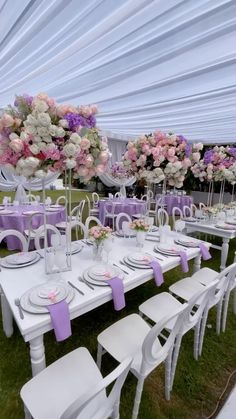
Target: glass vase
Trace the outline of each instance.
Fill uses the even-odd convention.
[[[140,249],[142,249],[143,248],[146,236],[146,232],[144,231],[137,231],[136,234],[136,246]]]
[[[103,243],[101,242],[98,243],[94,242],[93,245],[93,259],[96,261],[101,261],[102,259]]]

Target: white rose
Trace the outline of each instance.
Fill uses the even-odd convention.
[[[42,138],[40,136],[36,135],[34,135],[33,140],[34,143],[38,143],[41,142]]]
[[[54,150],[56,147],[56,145],[52,142],[48,144],[47,143],[46,148],[48,150]]]
[[[73,157],[76,151],[76,147],[73,143],[69,143],[65,145],[63,149],[63,152],[66,157]]]
[[[24,131],[23,130],[20,134],[20,139],[22,140],[26,140],[28,138],[28,134]]]
[[[42,126],[47,127],[51,124],[51,119],[49,114],[45,113],[39,113],[38,116],[38,121]]]
[[[9,135],[9,139],[11,140],[18,139],[19,138],[17,134],[16,133],[12,133]]]
[[[26,165],[25,164],[25,160],[22,158],[18,160],[17,165],[18,168],[23,169]]]
[[[70,141],[75,144],[77,144],[81,142],[81,138],[77,133],[73,133],[70,137]]]
[[[36,168],[39,164],[40,163],[39,159],[38,159],[34,157],[28,157],[25,159],[25,163],[27,167],[29,167]]]
[[[48,106],[46,102],[42,100],[37,100],[34,106],[34,109],[38,112],[43,113],[41,112],[46,112],[49,107]]]
[[[56,136],[59,137],[64,137],[65,136],[65,132],[63,128],[59,127],[58,126]]]
[[[47,143],[51,143],[52,141],[52,137],[50,136],[44,136],[43,139],[43,141]]]
[[[41,142],[37,143],[37,145],[40,151],[43,151],[47,148],[47,144],[44,142]]]
[[[49,134],[54,137],[57,135],[57,126],[53,125],[50,125],[49,130]]]
[[[64,128],[68,128],[68,121],[64,119],[60,119],[62,120],[59,120],[58,125],[59,123],[60,127]]]
[[[37,130],[35,126],[31,125],[27,126],[26,127],[26,132],[29,134],[33,134],[31,135],[37,134]]]
[[[34,171],[35,170],[31,167],[27,167],[23,169],[22,168],[21,174],[25,177],[29,177],[33,175]]]
[[[39,152],[39,147],[35,144],[31,144],[33,145],[29,146],[30,151],[34,154],[38,154]]]
[[[31,125],[36,126],[37,124],[37,119],[31,114],[30,113],[27,117],[26,121],[25,121],[24,125],[28,126]]]
[[[49,132],[47,128],[45,127],[38,127],[37,130],[38,135],[41,137],[45,137],[49,135]]]
[[[72,159],[68,158],[65,160],[66,168],[68,169],[72,169],[76,166],[76,162],[75,159],[71,158]]]
[[[13,139],[9,144],[9,146],[14,152],[19,153],[21,150],[22,152],[23,147],[23,143],[21,139],[17,138],[15,139]]]

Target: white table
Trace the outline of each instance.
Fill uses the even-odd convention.
[[[32,371],[33,376],[40,372],[46,366],[44,344],[44,334],[52,329],[50,317],[48,314],[31,314],[24,312],[25,318],[22,320],[19,315],[18,309],[14,303],[15,298],[19,297],[29,289],[42,283],[49,280],[48,276],[44,272],[44,260],[42,259],[34,265],[23,268],[17,269],[3,269],[0,273],[1,300],[2,306],[3,328],[7,338],[13,334],[13,316],[26,343],[29,342]],[[75,290],[75,297],[69,305],[71,320],[111,300],[111,287],[95,287],[95,291],[90,289],[85,285],[78,281],[78,276],[82,274],[85,269],[95,263],[92,259],[92,246],[85,245],[84,249],[79,253],[72,256],[72,271],[62,273],[64,281],[69,280],[79,287],[85,293],[83,297]],[[109,261],[120,263],[121,258],[131,252],[137,251],[135,239],[131,239],[115,238],[112,250],[109,256]],[[129,291],[153,278],[153,274],[151,269],[147,270],[138,269],[134,272],[130,270],[130,275],[125,275],[124,282],[125,292]],[[164,272],[168,271],[176,267],[180,264],[180,257],[159,256],[165,260],[163,262],[159,261]],[[189,260],[194,258],[194,270],[200,270],[201,258],[199,248],[191,248],[187,250],[187,256]],[[155,243],[151,241],[146,241],[144,251],[152,251]],[[129,268],[123,267],[128,272]]]
[[[210,223],[206,221],[194,222],[185,221],[185,224],[187,233],[194,232],[199,232],[211,235],[222,238],[222,246],[212,245],[212,247],[217,249],[221,251],[221,261],[220,268],[221,272],[224,268],[225,270],[228,255],[229,245],[230,240],[236,237],[236,228],[235,226],[235,230],[227,230],[218,228],[213,225],[209,224]]]

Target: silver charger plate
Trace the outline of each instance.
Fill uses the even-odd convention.
[[[24,264],[17,264],[19,265],[13,264],[9,264],[5,258],[1,259],[1,263],[0,263],[2,267],[7,268],[13,269],[17,269],[29,266],[37,262],[41,259],[41,256],[37,253],[36,252],[36,257],[32,260]]]
[[[49,314],[49,312],[46,307],[35,305],[30,302],[29,297],[29,293],[33,290],[31,289],[21,296],[20,301],[21,306],[23,310],[29,313],[34,314]],[[68,287],[68,294],[65,300],[68,304],[73,300],[75,294],[75,290],[71,287]],[[38,288],[40,286],[38,286],[34,288]]]
[[[181,245],[188,247],[193,247],[191,248],[199,247],[199,243],[194,241],[187,241],[179,239],[177,239],[176,238],[175,243]]]
[[[38,306],[47,306],[61,301],[65,299],[66,299],[67,296],[69,292],[69,288],[67,284],[60,283],[58,282],[59,283],[46,284],[43,286],[35,288],[30,291],[28,295],[28,298],[31,304]],[[55,300],[54,302],[46,296],[51,292],[54,292],[55,296]]]
[[[131,262],[126,255],[123,259],[126,265],[127,265],[134,268],[143,269],[152,269],[151,267],[146,264],[147,265],[143,264],[140,264],[136,262]]]
[[[161,253],[164,254],[171,256],[179,256],[178,254],[178,250],[180,250],[176,248],[176,251],[172,250],[174,251],[170,250],[174,247],[171,245],[169,245],[169,250],[167,246],[163,245],[156,245],[155,248],[156,251]]]
[[[96,279],[92,278],[89,274],[89,269],[91,268],[87,268],[83,273],[83,276],[86,281],[94,285],[99,286],[109,286],[105,281],[104,279]],[[119,268],[115,267],[114,268],[114,276],[117,276],[123,280],[124,279],[124,275],[122,271]],[[109,279],[108,277],[107,280]]]
[[[34,260],[37,256],[37,254],[33,252],[20,252],[20,253],[8,255],[3,259],[10,265],[16,265],[18,266],[23,264],[24,265]]]

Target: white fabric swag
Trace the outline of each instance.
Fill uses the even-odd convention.
[[[0,190],[3,191],[13,191],[17,189],[17,188],[21,190],[23,194],[24,189],[35,191],[42,190],[42,180],[40,179],[34,178],[30,180],[27,179],[23,176],[19,176],[15,175],[7,170],[3,167],[1,167],[0,170]],[[58,178],[59,174],[60,173],[53,173],[44,178],[44,186],[46,186],[52,183]]]
[[[108,173],[105,173],[99,176],[100,179],[105,185],[110,187],[115,186],[120,188],[120,191],[123,196],[126,196],[126,187],[133,185],[135,183],[136,179],[135,177],[131,177],[126,179],[119,179],[115,178]]]
[[[235,113],[236,89],[236,0],[88,0],[84,2],[76,0],[27,0],[15,1],[13,6],[12,0],[0,0],[0,16],[1,20],[0,35],[1,50],[0,55],[0,107],[13,102],[15,94],[29,93],[33,95],[41,91],[45,91],[59,102],[79,104],[98,103],[100,110],[98,124],[102,130],[111,130],[118,135],[138,135],[151,132],[158,127],[165,132],[172,131],[184,135],[192,141],[202,141],[206,143],[235,143],[236,122]]]

